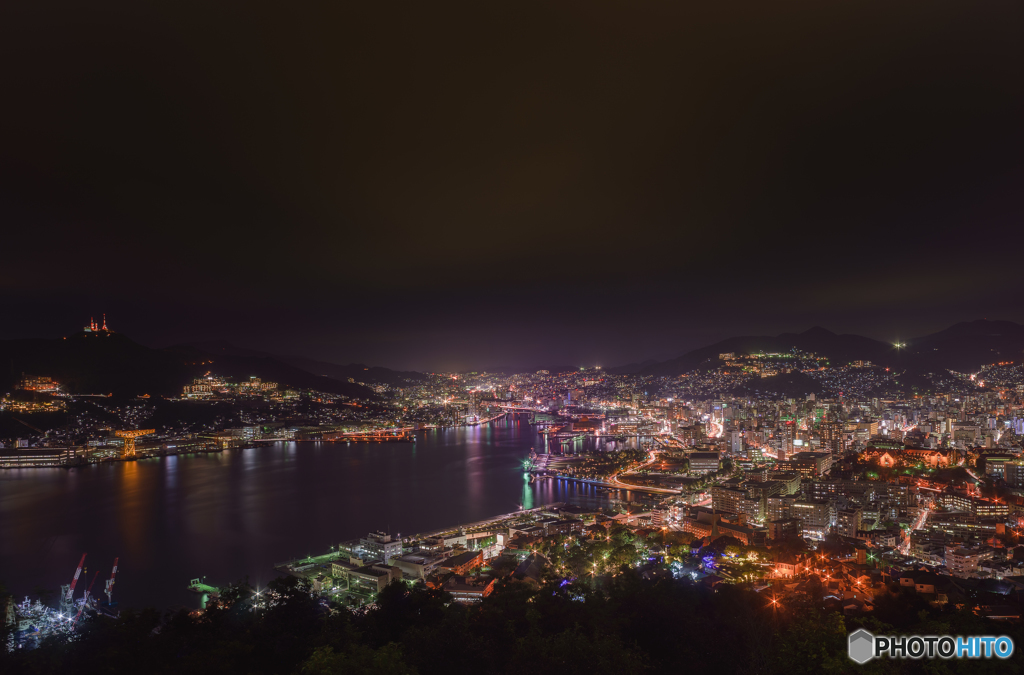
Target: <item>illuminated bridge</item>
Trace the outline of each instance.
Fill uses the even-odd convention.
[[[538,412],[537,408],[533,407],[519,406],[503,404],[499,404],[498,407],[507,412]]]

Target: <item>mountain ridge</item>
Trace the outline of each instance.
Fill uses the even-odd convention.
[[[832,365],[842,365],[859,359],[888,367],[904,368],[912,372],[934,372],[948,369],[971,373],[983,364],[1024,359],[1024,326],[1008,321],[979,320],[957,323],[942,331],[909,340],[898,346],[855,334],[838,334],[820,326],[814,326],[800,333],[784,333],[774,336],[737,336],[692,350],[676,358],[651,364],[637,370],[637,374],[655,376],[677,376],[693,370],[711,370],[725,364],[718,356],[724,353],[748,354],[762,351],[768,353],[786,352],[793,348],[826,356]],[[615,372],[631,366],[621,366],[609,370]]]

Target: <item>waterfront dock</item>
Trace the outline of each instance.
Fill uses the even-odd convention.
[[[461,532],[471,534],[483,529],[492,529],[498,526],[504,527],[524,519],[530,519],[544,511],[563,506],[565,502],[556,502],[536,507],[498,515],[482,520],[420,533],[402,538],[403,542],[407,542]],[[303,573],[334,561],[347,558],[337,551],[333,550],[328,552],[274,564],[274,569],[279,572],[303,577]]]

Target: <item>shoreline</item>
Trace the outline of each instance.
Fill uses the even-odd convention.
[[[269,446],[275,443],[346,443],[416,442],[407,436],[395,437],[383,436],[379,438],[372,432],[366,433],[352,432],[352,437],[342,436],[330,439],[253,439],[253,444],[235,448],[214,448],[203,450],[189,450],[184,452],[164,451],[148,454],[138,454],[133,457],[107,457],[94,461],[84,458],[68,463],[56,464],[20,464],[12,466],[0,466],[2,470],[17,469],[35,469],[46,468],[67,470],[93,465],[118,462],[126,462],[182,455],[200,455],[223,452],[227,450],[243,450]],[[432,430],[479,426],[492,423],[507,416],[510,412],[504,412],[489,418],[471,423],[451,426],[405,427],[396,427],[383,430],[389,432],[398,431],[409,435]],[[40,448],[30,448],[35,451]]]

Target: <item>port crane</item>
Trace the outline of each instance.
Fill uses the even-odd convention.
[[[77,625],[79,619],[88,603],[91,590],[99,574],[98,570],[94,575],[83,597],[82,603],[74,619],[71,629],[73,631]]]
[[[136,454],[136,438],[155,433],[156,429],[142,429],[140,430],[118,430],[114,432],[116,436],[124,439],[124,445],[122,453],[122,458],[134,457]]]
[[[112,604],[112,590],[114,586],[116,574],[117,572],[118,558],[115,558],[110,579],[105,582],[105,589],[104,591],[107,597],[107,603],[108,605]]]
[[[83,553],[73,578],[70,584],[62,587],[66,589],[61,599],[61,606],[68,608],[68,614],[70,614],[70,610],[72,606],[73,593],[78,580],[82,572],[87,553]]]

